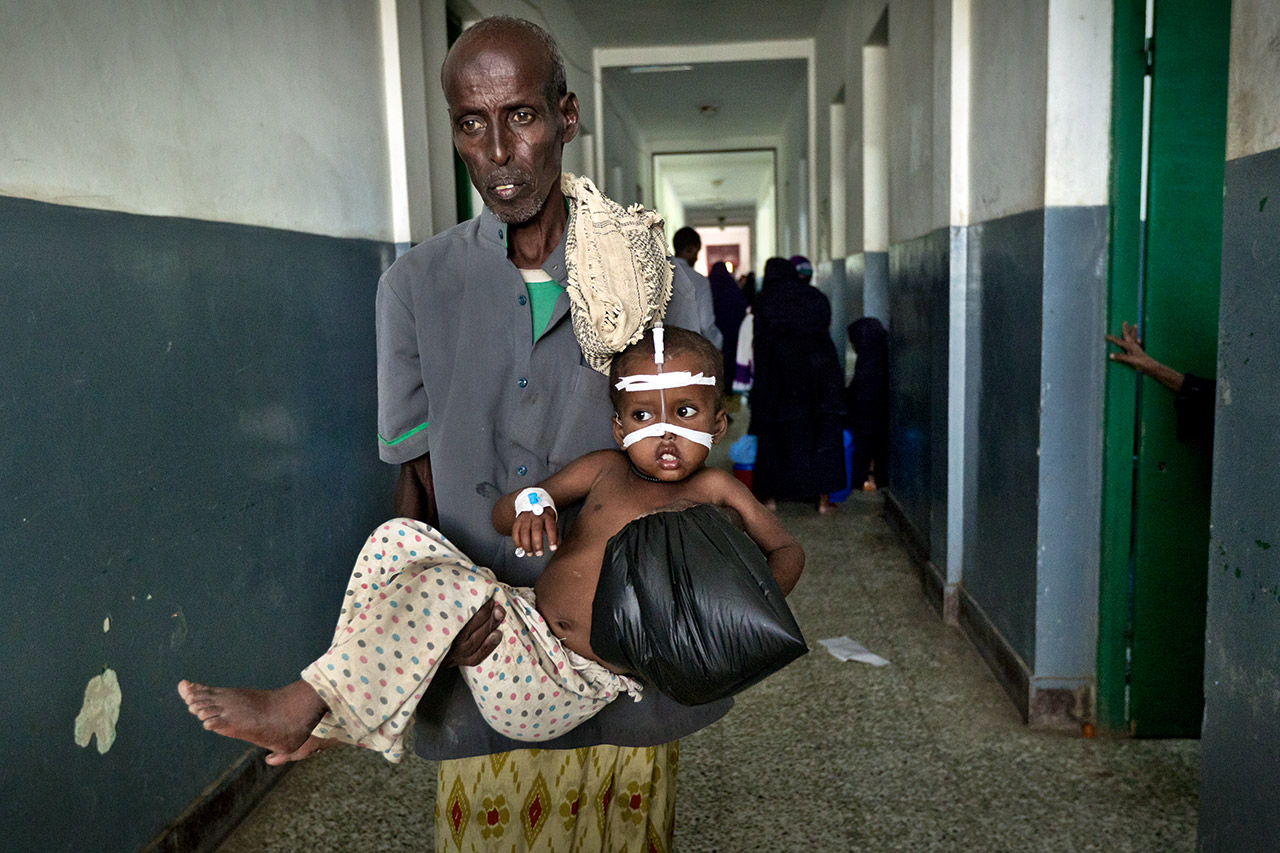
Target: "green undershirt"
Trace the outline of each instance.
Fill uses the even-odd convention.
[[[553,280],[534,282],[525,282],[530,304],[532,323],[532,337],[534,341],[545,331],[552,315],[556,303],[560,294],[565,289]]]

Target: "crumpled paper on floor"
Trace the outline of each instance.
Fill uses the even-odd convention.
[[[853,660],[879,667],[889,665],[889,661],[869,651],[861,644],[846,636],[818,640],[834,657],[843,662]]]

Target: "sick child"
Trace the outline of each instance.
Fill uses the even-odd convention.
[[[799,544],[741,482],[723,471],[703,467],[710,449],[726,432],[721,353],[700,335],[683,329],[657,327],[615,357],[609,374],[617,450],[600,450],[578,458],[534,488],[506,494],[493,506],[494,529],[512,537],[517,555],[555,552],[533,588],[510,587],[470,560],[426,523],[397,518],[373,532],[356,561],[331,649],[305,669],[300,680],[274,691],[209,687],[182,680],[178,692],[206,729],[269,749],[269,765],[295,760],[338,742],[379,750],[396,763],[409,748],[415,709],[459,628],[491,597],[506,612],[497,649],[481,664],[461,669],[485,722],[506,737],[536,743],[558,737],[587,719],[623,692],[638,698],[641,685],[594,654],[591,645],[593,599],[609,539],[642,515],[706,504],[730,509],[762,554],[782,594],[790,593],[803,570],[804,556]],[[570,532],[560,541],[556,507],[583,503]]]

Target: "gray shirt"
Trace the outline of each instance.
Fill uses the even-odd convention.
[[[714,304],[709,279],[691,267],[687,261],[679,257],[673,257],[676,270],[683,270],[691,283],[697,307],[697,330],[718,349],[723,347],[723,335],[715,323]]]
[[[431,238],[403,255],[382,277],[377,294],[379,442],[381,459],[398,464],[429,452],[441,531],[475,562],[492,568],[501,580],[516,585],[531,586],[550,556],[515,558],[510,540],[491,528],[493,502],[503,494],[535,484],[586,452],[614,446],[606,377],[586,365],[570,324],[568,293],[560,294],[546,330],[533,343],[527,290],[519,272],[506,256],[506,227],[486,208],[481,215]],[[729,701],[688,709],[648,689],[639,704],[624,697],[569,734],[542,747],[577,747],[601,742],[635,746],[662,744],[709,724],[729,710]],[[420,704],[417,745],[426,758],[452,758],[529,746],[504,739],[483,723],[455,669],[440,675]],[[696,305],[688,278],[677,264],[665,324],[697,329]],[[564,239],[542,267],[562,285],[567,284]],[[572,523],[572,511],[562,514],[562,527]]]

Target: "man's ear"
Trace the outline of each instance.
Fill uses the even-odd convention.
[[[619,417],[615,412],[612,425],[614,439],[619,449],[623,450],[624,433],[620,421]]]
[[[716,412],[715,421],[715,428],[712,434],[714,444],[719,444],[727,431],[728,425],[728,414],[726,410],[722,408]]]
[[[559,108],[563,125],[562,138],[562,143],[566,144],[577,136],[579,121],[579,110],[578,103],[575,93],[569,92],[559,100]]]

